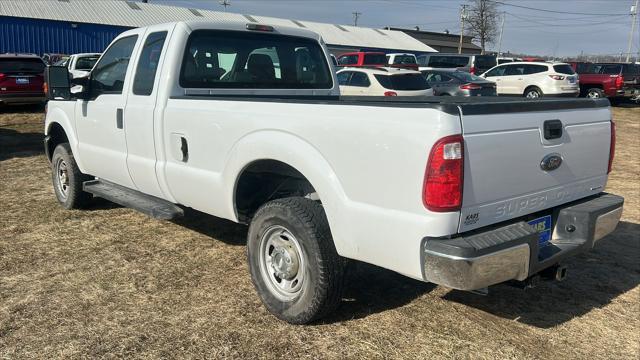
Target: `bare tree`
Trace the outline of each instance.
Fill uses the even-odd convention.
[[[473,39],[479,42],[483,54],[485,53],[486,45],[494,42],[499,30],[499,14],[496,1],[490,0],[468,0],[471,4],[468,10],[466,21],[467,35],[473,36]]]

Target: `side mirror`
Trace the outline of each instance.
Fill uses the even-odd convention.
[[[63,66],[47,66],[45,70],[45,94],[48,100],[69,100],[71,97],[69,77],[68,69]]]

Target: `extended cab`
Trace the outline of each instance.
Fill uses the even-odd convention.
[[[267,310],[290,323],[306,323],[326,315],[340,303],[347,258],[368,262],[413,278],[463,290],[477,290],[510,280],[527,281],[546,275],[564,276],[561,260],[587,250],[616,227],[622,212],[623,198],[603,192],[611,166],[615,134],[607,100],[577,99],[522,100],[518,99],[435,99],[431,97],[341,97],[328,52],[318,34],[301,29],[254,24],[189,21],[149,26],[123,32],[108,47],[85,81],[70,87],[65,67],[49,67],[47,73],[49,103],[45,126],[45,150],[51,162],[53,186],[56,198],[64,208],[82,208],[96,195],[161,219],[175,219],[187,207],[248,225],[247,254],[252,281]]]

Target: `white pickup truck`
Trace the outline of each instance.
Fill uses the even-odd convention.
[[[267,310],[290,323],[306,323],[328,314],[341,300],[346,258],[368,262],[413,278],[461,290],[483,290],[492,285],[513,280],[528,284],[542,277],[565,277],[560,260],[587,250],[616,227],[622,212],[623,198],[604,193],[614,151],[614,128],[607,100],[577,99],[532,100],[492,98],[465,99],[341,97],[326,47],[318,34],[298,28],[276,27],[254,23],[178,22],[125,31],[112,42],[87,78],[71,85],[65,68],[47,68],[48,105],[45,128],[45,150],[51,162],[53,185],[57,199],[66,208],[82,208],[96,195],[164,220],[181,216],[185,207],[248,225],[247,254],[252,280]]]

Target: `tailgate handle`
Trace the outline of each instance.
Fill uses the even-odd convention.
[[[557,139],[562,137],[563,130],[563,126],[560,120],[546,120],[543,125],[544,131],[544,138],[547,140]]]

